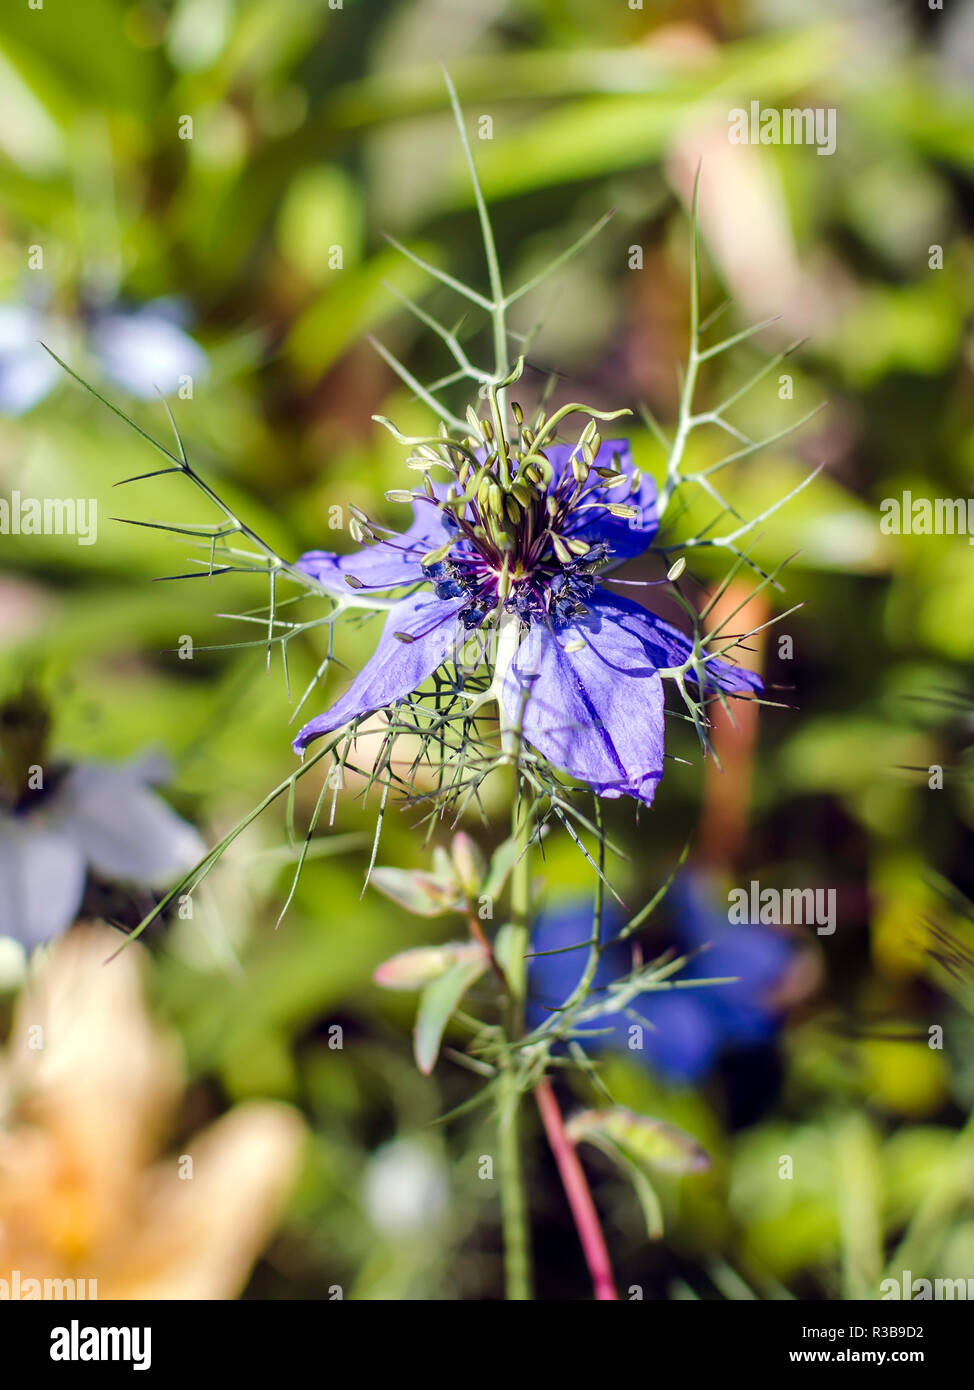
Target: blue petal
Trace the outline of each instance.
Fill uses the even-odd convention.
[[[735,982],[717,987],[702,987],[700,997],[706,1000],[721,1029],[725,1042],[754,1043],[769,1040],[777,1030],[780,1011],[775,1005],[772,996],[789,970],[795,953],[795,943],[786,935],[760,924],[731,924],[714,905],[705,880],[694,874],[683,874],[672,889],[679,916],[681,941],[689,948],[708,947],[691,961],[684,973],[685,978],[731,978]]]
[[[673,1082],[698,1082],[710,1069],[723,1043],[719,1016],[708,1010],[704,986],[699,994],[646,992],[629,1005],[629,1015],[603,1013],[586,1021],[585,1031],[592,1034],[583,1044],[592,1052],[622,1051]],[[538,1027],[567,1000],[580,980],[588,958],[587,942],[591,932],[590,913],[582,903],[573,903],[541,913],[533,928],[528,969],[528,992],[526,1019],[529,1028]],[[596,991],[625,976],[631,967],[631,952],[622,944],[603,951],[592,983]],[[629,1048],[634,1013],[646,1021],[639,1049]],[[603,921],[603,940],[613,936],[623,923],[607,913]]]
[[[391,608],[375,653],[342,697],[327,711],[305,725],[293,743],[294,751],[301,752],[316,738],[337,729],[359,717],[390,705],[416,690],[446,659],[458,638],[455,617],[461,602],[438,600],[426,591],[405,598]],[[409,642],[400,642],[395,633],[406,633],[415,639]]]
[[[675,991],[646,991],[628,1007],[647,1022],[640,1050],[629,1049],[631,1018],[606,1014],[587,1021],[586,1027],[602,1033],[585,1044],[592,1050],[623,1050],[673,1082],[692,1083],[702,1080],[728,1045],[752,1045],[772,1040],[780,1027],[781,1013],[771,997],[790,967],[796,947],[788,937],[763,926],[729,924],[713,905],[705,880],[690,872],[680,875],[670,893],[677,916],[677,935],[681,949],[709,948],[695,956],[680,973],[680,980],[734,978],[736,982]],[[588,906],[577,901],[541,913],[532,931],[531,950],[537,954],[528,960],[528,1026],[536,1027],[569,998],[585,967],[591,918]],[[630,949],[619,942],[604,949],[593,983],[597,990],[626,975],[631,967]],[[603,941],[611,941],[622,925],[622,919],[608,906],[603,923]]]
[[[208,372],[208,359],[200,346],[172,320],[167,306],[163,304],[158,310],[152,304],[134,312],[115,311],[96,314],[90,332],[91,348],[105,373],[130,394],[140,399],[153,399],[158,389],[165,396],[176,390],[184,376],[200,381]]]
[[[529,1028],[535,1028],[550,1017],[551,1010],[561,1007],[579,982],[588,960],[588,942],[592,933],[591,911],[582,903],[573,901],[542,912],[536,920],[531,935],[531,955],[528,959],[526,1020]],[[593,981],[594,988],[603,987],[625,974],[628,968],[628,954],[623,947],[611,947],[600,959]],[[603,942],[622,926],[621,922],[610,921],[607,911],[603,916],[602,935]]]
[[[590,612],[555,631],[537,621],[522,640],[504,682],[502,700],[508,719],[515,723],[523,707],[522,731],[526,740],[556,766],[608,798],[630,795],[649,804],[663,772],[663,688],[641,633],[626,625],[629,605],[599,590],[588,601]],[[564,646],[584,642],[578,651],[566,651]]]
[[[629,559],[642,554],[650,545],[658,530],[657,489],[653,478],[644,474],[635,490],[622,485],[609,489],[602,485],[596,474],[590,475],[590,494],[584,498],[586,503],[609,502],[637,507],[638,515],[632,519],[618,518],[603,510],[579,511],[576,525],[566,533],[593,543],[604,542],[611,548],[615,560]],[[625,474],[634,482],[636,473],[629,442],[623,439],[603,441],[594,462],[596,467],[609,468]],[[544,451],[553,467],[556,480],[568,469],[575,445],[553,445]]]
[[[70,834],[34,816],[15,817],[0,813],[0,882],[4,886],[0,898],[0,936],[11,936],[29,949],[49,940],[71,925],[81,908],[86,878],[85,858],[81,848]]]
[[[15,305],[0,306],[0,415],[18,416],[27,412],[48,395],[55,383],[60,368],[38,342],[45,334],[43,317],[30,309]]]
[[[662,1076],[673,1082],[693,1083],[703,1079],[711,1069],[721,1050],[723,1039],[719,1020],[708,1006],[705,996],[709,987],[702,987],[699,992],[664,993],[652,991],[640,996],[630,1007],[650,1024],[643,1032],[641,1052],[634,1050],[632,1055],[645,1060]],[[712,992],[716,993],[723,986],[714,986]]]
[[[614,604],[626,615],[619,620],[627,630],[641,639],[655,666],[661,668],[681,666],[692,652],[692,642],[687,636],[661,618],[628,599],[613,595]],[[764,689],[760,675],[718,658],[711,658],[706,664],[708,694],[716,688],[732,694],[756,693]],[[688,678],[693,679],[692,673],[688,673]]]
[[[374,590],[383,590],[406,586],[422,581],[421,562],[423,556],[441,545],[447,538],[442,522],[442,514],[432,502],[417,501],[414,505],[414,521],[405,533],[391,537],[350,555],[340,555],[323,551],[306,552],[297,562],[297,566],[332,593],[348,595],[351,586],[346,582],[346,575],[358,580],[363,587]]]

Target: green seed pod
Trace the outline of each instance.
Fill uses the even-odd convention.
[[[511,533],[500,528],[496,528],[493,533],[493,538],[497,548],[503,552],[508,552],[514,549],[514,539]]]
[[[552,543],[557,557],[562,564],[569,564],[572,558],[571,553],[565,543],[559,535],[552,533]]]

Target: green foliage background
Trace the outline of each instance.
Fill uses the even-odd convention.
[[[517,320],[521,331],[548,313],[531,360],[568,378],[573,396],[610,408],[644,399],[667,421],[686,335],[687,235],[680,162],[707,121],[720,132],[733,105],[836,107],[837,153],[767,146],[752,151],[756,178],[784,219],[778,231],[825,308],[790,361],[795,401],[781,403],[774,377],[741,408],[741,429],[768,434],[826,398],[815,423],[740,468],[732,497],[749,516],[822,461],[824,474],[765,529],[755,556],[770,564],[797,550],[779,606],[804,605],[787,623],[795,659],[780,662],[770,638],[767,671],[788,708],[762,713],[749,834],[732,879],[837,886],[840,929],[818,945],[822,976],[786,1028],[777,1069],[673,1091],[621,1058],[605,1067],[616,1099],[683,1124],[714,1153],[714,1171],[666,1190],[667,1235],[650,1248],[630,1190],[593,1164],[621,1281],[659,1297],[872,1297],[885,1266],[957,1278],[974,1273],[970,974],[952,980],[917,945],[930,919],[962,941],[971,921],[939,879],[972,896],[971,659],[974,652],[974,557],[965,537],[882,537],[879,501],[902,494],[967,497],[974,459],[971,377],[974,20],[970,6],[796,5],[784,0],[630,5],[602,1],[280,0],[45,0],[41,10],[7,5],[0,40],[0,300],[21,294],[28,246],[39,243],[58,306],[71,312],[83,279],[116,270],[127,297],[183,296],[213,369],[176,413],[196,467],[285,555],[352,544],[329,524],[354,505],[397,525],[384,490],[401,484],[399,447],[369,419],[382,412],[407,430],[428,420],[363,339],[376,331],[424,381],[450,368],[384,285],[424,297],[430,284],[382,238],[387,230],[459,277],[483,285],[482,253],[438,61],[448,63],[472,129],[489,114],[492,139],[473,142],[509,277],[528,275],[612,206],[610,226]],[[289,916],[273,930],[290,875],[280,814],[261,820],[217,873],[195,919],[153,932],[155,1006],[183,1036],[199,1106],[216,1111],[244,1095],[296,1100],[314,1126],[307,1166],[285,1226],[250,1286],[253,1297],[322,1297],[337,1283],[353,1298],[489,1298],[501,1287],[495,1199],[476,1172],[491,1131],[479,1111],[446,1129],[431,1122],[472,1093],[474,1079],[443,1061],[427,1082],[411,1063],[409,999],[382,995],[370,982],[376,964],[430,934],[361,884],[376,809],[346,792],[338,804],[335,845],[310,860]],[[69,757],[120,759],[157,745],[174,760],[171,800],[215,840],[292,768],[284,682],[258,652],[173,653],[183,634],[199,647],[238,639],[223,614],[262,602],[257,582],[152,583],[186,565],[171,535],[108,523],[108,516],[211,521],[180,479],[112,486],[155,465],[135,436],[66,379],[45,403],[2,429],[0,492],[98,498],[99,543],[80,548],[64,538],[0,538],[0,680],[5,691],[33,670],[54,705],[57,750]],[[617,878],[627,902],[644,901],[670,869],[698,815],[704,780],[690,741],[674,728],[670,745],[694,762],[672,766],[650,815],[615,807],[611,827],[632,854]],[[443,1218],[397,1240],[373,1226],[362,1199],[362,1169],[380,1143],[416,1133],[448,1170],[452,1200]],[[585,1297],[585,1275],[551,1165],[537,1146],[532,1187],[541,1297]],[[722,182],[716,220],[703,224],[706,306],[733,294],[753,186]],[[395,811],[385,822],[382,862],[424,863],[415,817]],[[589,888],[584,863],[568,846],[552,845],[547,872],[564,890]],[[758,361],[748,346],[704,384],[716,402]],[[659,470],[658,448],[642,426],[632,435],[638,463]],[[374,640],[368,627],[344,638],[343,660],[360,662]],[[293,655],[298,690],[321,658],[310,644]],[[162,408],[139,405],[135,418],[162,437]],[[945,765],[944,789],[927,788],[928,765]],[[931,1023],[945,1027],[943,1051],[925,1045]],[[748,305],[733,306],[727,332],[746,326]],[[780,1155],[793,1156],[796,1178],[777,1180]],[[695,573],[714,581],[721,568],[696,558]]]

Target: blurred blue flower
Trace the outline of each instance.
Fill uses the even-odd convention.
[[[158,391],[167,396],[176,390],[185,376],[201,381],[209,370],[205,352],[184,329],[182,308],[172,299],[160,299],[132,309],[116,303],[86,309],[79,318],[63,318],[36,301],[0,305],[0,415],[19,416],[29,411],[51,392],[60,374],[59,366],[40,344],[45,343],[68,361],[76,339],[80,339],[104,375],[130,395],[140,399],[152,399]]]
[[[698,952],[676,977],[683,981],[735,977],[735,983],[645,992],[629,1005],[629,1015],[607,1014],[585,1022],[585,1030],[612,1029],[584,1043],[591,1050],[628,1051],[673,1083],[694,1083],[706,1077],[724,1050],[772,1041],[781,1023],[782,1009],[775,999],[795,961],[795,940],[763,925],[732,925],[713,905],[704,879],[686,873],[674,883],[667,900],[675,909],[675,941],[680,953]],[[588,956],[585,944],[591,931],[589,910],[578,902],[541,914],[533,930],[531,951],[560,953],[530,958],[528,974],[528,1025],[535,1028],[568,998],[581,976]],[[597,991],[628,974],[632,966],[631,945],[619,943],[603,953],[593,984]],[[650,1025],[641,1031],[641,1049],[629,1046],[636,1014]],[[623,922],[606,914],[602,939],[611,940]],[[581,942],[580,950],[564,950]]]

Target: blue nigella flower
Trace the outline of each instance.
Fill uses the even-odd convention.
[[[730,923],[711,906],[705,884],[693,875],[684,875],[672,886],[668,900],[676,907],[676,942],[681,953],[699,951],[676,977],[682,981],[734,977],[735,983],[645,992],[630,1003],[628,1015],[608,1014],[585,1021],[584,1030],[612,1030],[583,1042],[590,1050],[626,1051],[672,1082],[694,1083],[705,1077],[725,1050],[770,1042],[780,1027],[783,1008],[775,1001],[796,960],[795,940],[767,926]],[[586,907],[575,903],[541,914],[532,932],[532,952],[559,952],[553,955],[536,954],[529,960],[527,1023],[536,1028],[566,1001],[581,977],[587,960],[587,948],[564,950],[588,939],[591,929]],[[632,964],[630,945],[621,943],[603,953],[593,984],[597,991],[628,974]],[[641,1033],[641,1050],[629,1047],[635,1014],[649,1025]],[[604,939],[611,939],[622,924],[617,920],[603,922]]]
[[[642,554],[652,542],[658,526],[655,483],[636,472],[627,440],[602,441],[591,468],[579,466],[577,445],[549,446],[545,451],[551,476],[505,497],[470,501],[461,515],[444,508],[445,487],[415,499],[411,528],[347,557],[315,550],[303,556],[297,565],[333,593],[347,595],[349,589],[412,590],[392,606],[374,655],[336,704],[302,728],[293,746],[300,752],[316,738],[412,694],[463,642],[468,632],[489,622],[515,632],[516,643],[496,681],[503,714],[512,726],[520,719],[524,739],[553,765],[607,797],[626,795],[651,803],[663,770],[663,689],[659,669],[683,665],[693,648],[684,634],[649,611],[602,586],[600,570]],[[759,677],[714,657],[707,664],[713,687],[740,694],[761,689]]]

